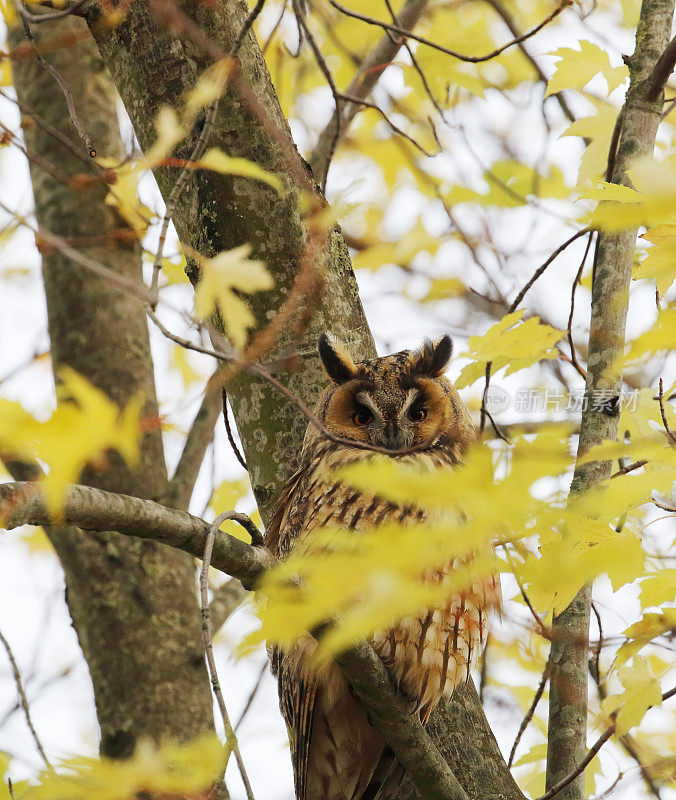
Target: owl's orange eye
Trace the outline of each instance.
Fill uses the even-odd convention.
[[[415,422],[422,422],[427,416],[427,410],[423,406],[417,405],[413,405],[409,410],[408,415],[411,420]]]
[[[354,413],[352,419],[356,426],[365,426],[373,420],[373,413],[365,406],[361,405],[357,405]]]

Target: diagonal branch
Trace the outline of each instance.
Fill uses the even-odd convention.
[[[188,508],[198,474],[207,448],[213,439],[215,425],[220,413],[222,400],[220,393],[210,380],[201,404],[186,438],[180,459],[162,500],[163,504],[171,508],[184,509]]]
[[[418,718],[391,684],[385,666],[367,642],[363,641],[342,654],[336,659],[347,679],[366,709],[374,725],[387,742],[414,782],[423,800],[469,800],[468,796]],[[170,509],[155,502],[72,484],[66,492],[63,513],[66,522],[85,530],[114,530],[127,535],[150,539],[181,549],[202,558],[210,538],[210,524],[183,511]],[[212,566],[239,579],[250,590],[276,561],[264,547],[250,545],[223,532],[213,535]],[[32,483],[0,483],[0,515],[7,530],[26,524],[43,525],[52,522],[38,484]],[[244,521],[244,515],[232,514],[233,519]]]
[[[386,32],[370,53],[364,58],[358,71],[346,90],[345,94],[364,100],[369,97],[385,69],[389,66],[405,42],[404,37]],[[344,133],[360,107],[357,103],[347,102],[336,108],[330,120],[321,133],[309,160],[310,165],[315,175],[323,175],[327,170],[337,143],[336,139],[340,131]],[[396,19],[397,28],[407,31],[411,31],[426,9],[428,0],[407,0]]]

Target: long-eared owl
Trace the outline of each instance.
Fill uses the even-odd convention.
[[[453,348],[448,335],[434,342],[426,341],[420,349],[355,363],[343,344],[324,334],[319,340],[319,353],[330,381],[315,407],[315,414],[332,434],[348,439],[374,444],[393,451],[392,457],[433,468],[458,466],[475,436],[469,412],[450,382],[443,376]],[[368,800],[391,793],[404,774],[334,663],[318,671],[312,658],[318,643],[308,634],[287,650],[272,649],[273,670],[278,678],[281,709],[289,730],[297,800]],[[486,639],[486,614],[500,603],[497,576],[476,580],[468,590],[450,598],[442,607],[421,609],[418,614],[400,619],[391,630],[375,633],[370,642],[386,666],[395,685],[412,701],[424,724],[441,697],[449,697],[456,685],[466,679]],[[266,544],[278,558],[285,558],[299,539],[324,526],[338,524],[359,532],[387,521],[424,522],[427,513],[410,505],[400,505],[342,483],[333,475],[336,467],[372,457],[373,451],[328,439],[310,422],[304,440],[300,467],[282,492],[266,534]],[[454,569],[455,558],[420,580],[439,580]],[[423,449],[407,453],[396,453],[424,443]]]

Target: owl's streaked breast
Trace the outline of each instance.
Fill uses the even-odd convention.
[[[387,667],[393,681],[416,705],[425,720],[440,698],[450,696],[456,685],[467,679],[485,643],[487,631],[486,618],[490,609],[499,606],[499,586],[497,576],[488,576],[477,580],[468,590],[454,596],[443,606],[403,618],[389,630],[375,633],[370,642]],[[334,470],[346,461],[370,457],[366,452],[349,457],[329,443],[324,443],[322,451],[314,461],[314,466],[298,489],[280,544],[280,551],[288,552],[300,537],[305,539],[321,528],[337,524],[354,530],[356,534],[387,522],[413,523],[423,522],[428,518],[425,512],[410,505],[400,505],[331,479]],[[421,576],[422,581],[445,582],[459,565],[471,560],[470,556],[460,562],[452,558],[443,567]],[[422,453],[408,458],[427,468],[450,466],[442,453]]]

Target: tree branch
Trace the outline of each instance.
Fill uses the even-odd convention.
[[[169,508],[153,501],[79,485],[72,485],[66,492],[62,522],[89,531],[114,530],[125,535],[151,539],[187,552],[199,558],[203,556],[209,525],[205,521],[186,512]],[[226,534],[216,536],[212,561],[214,567],[236,577],[248,588],[252,588],[266,569],[274,563],[273,557],[263,547],[255,547]],[[0,483],[0,515],[6,528],[11,529],[23,524],[50,525],[53,521],[50,517],[38,484],[32,483]]]
[[[336,660],[377,728],[407,771],[424,800],[469,800],[468,796],[417,717],[391,684],[385,666],[365,640],[341,654]],[[72,484],[66,493],[64,507],[65,522],[86,530],[115,530],[123,534],[155,540],[203,558],[212,526],[203,520],[182,511],[170,509],[155,502]],[[252,588],[275,560],[265,548],[252,546],[223,532],[216,532],[213,538],[212,566],[237,578],[248,588]],[[0,483],[0,513],[7,530],[23,524],[43,525],[51,522],[39,485],[34,483]]]
[[[162,503],[168,507],[185,510],[188,508],[200,468],[207,448],[213,439],[215,425],[220,414],[222,401],[220,392],[209,381],[201,404],[186,438],[181,456],[175,471],[170,481],[166,492],[162,499]]]
[[[657,102],[661,95],[676,65],[676,36],[669,43],[663,52],[644,84],[643,89],[645,93],[645,99],[649,102]]]
[[[383,36],[373,49],[364,59],[357,73],[344,93],[364,100],[370,95],[385,69],[389,66],[405,42],[405,38],[385,32]],[[319,136],[317,143],[309,159],[310,166],[316,176],[325,175],[337,143],[336,138],[338,131],[345,132],[351,121],[359,110],[359,105],[355,103],[346,103],[335,109],[330,120]],[[426,9],[428,0],[407,0],[397,18],[396,24],[401,30],[411,31]]]

